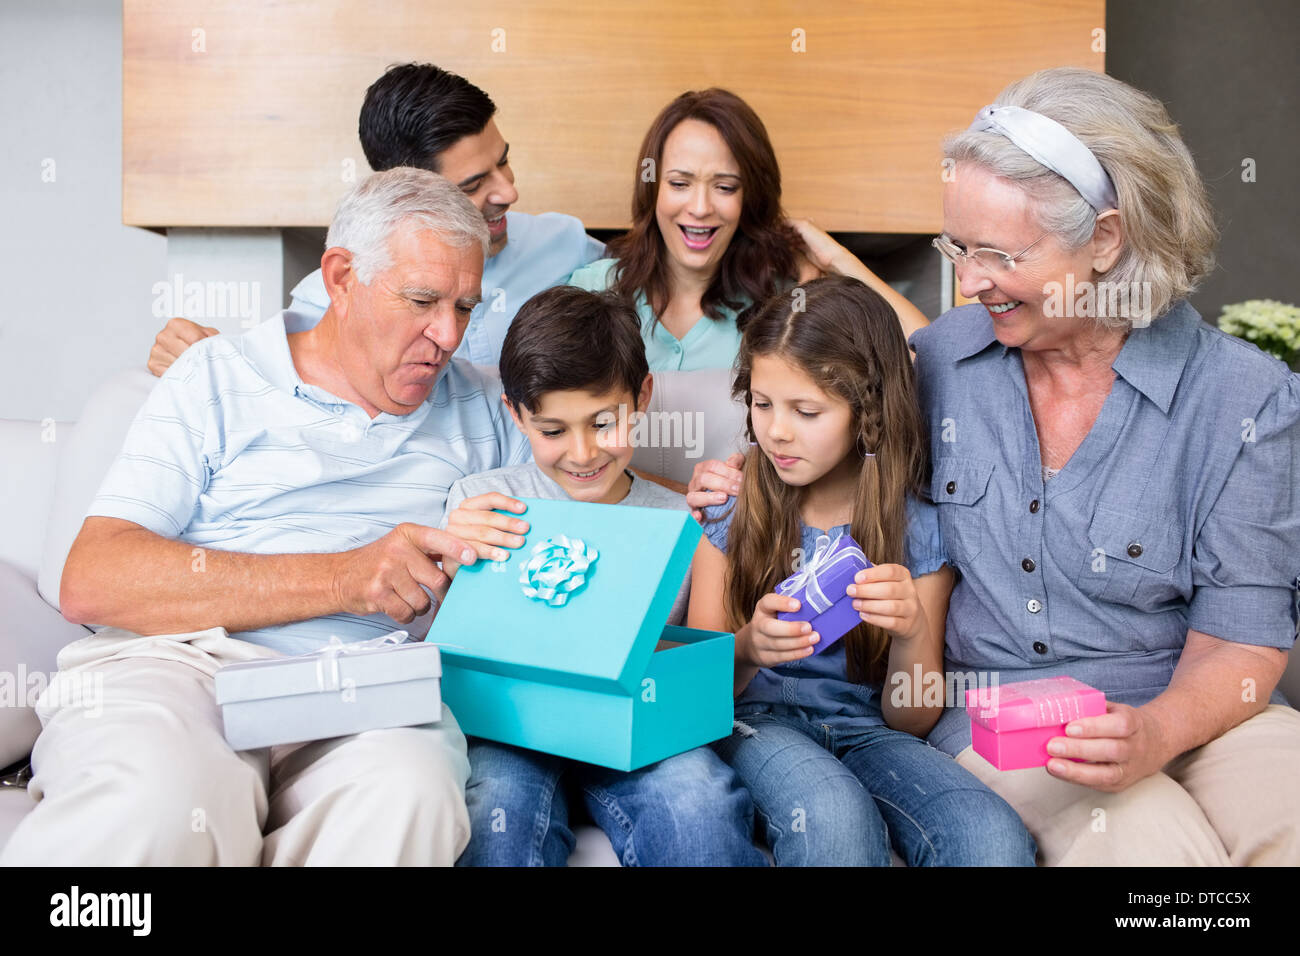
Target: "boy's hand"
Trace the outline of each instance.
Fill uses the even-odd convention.
[[[739,492],[745,455],[735,452],[724,461],[708,460],[699,463],[695,466],[686,496],[694,518],[698,521],[702,520],[702,509],[709,505],[722,503]]]
[[[907,640],[926,634],[927,620],[910,573],[907,568],[896,564],[884,564],[858,571],[853,583],[847,587],[847,594],[855,599],[853,605],[863,621],[881,627],[896,637]]]
[[[502,494],[493,492],[465,499],[448,516],[447,531],[470,545],[480,558],[498,561],[508,560],[509,554],[502,548],[518,548],[524,544],[523,536],[529,529],[529,524],[521,519],[498,513],[495,509],[502,509],[517,513],[523,512],[527,507],[521,502]],[[444,558],[443,570],[450,576],[454,576],[459,567],[458,563]]]
[[[798,600],[772,592],[765,595],[759,600],[748,628],[746,657],[751,664],[761,667],[770,667],[809,656],[820,636],[812,632],[811,624],[806,621],[785,621],[777,618],[777,612],[796,611],[801,606]]]

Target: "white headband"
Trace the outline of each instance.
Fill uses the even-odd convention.
[[[1041,164],[1066,179],[1097,212],[1117,208],[1117,196],[1113,183],[1096,157],[1078,138],[1058,122],[1042,114],[1013,106],[990,105],[980,110],[969,129],[973,131],[992,131],[1002,135]]]

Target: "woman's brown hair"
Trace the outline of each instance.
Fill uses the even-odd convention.
[[[872,563],[905,563],[906,494],[922,495],[929,468],[925,428],[916,396],[912,364],[896,313],[881,296],[856,279],[836,276],[814,280],[799,288],[767,298],[751,315],[744,329],[732,395],[752,408],[751,377],[755,356],[775,356],[802,370],[820,389],[849,403],[857,441],[850,455],[862,455],[849,530]],[[800,511],[805,489],[784,483],[762,448],[754,444],[749,450],[729,532],[725,590],[728,625],[733,631],[750,620],[758,600],[794,571],[789,562],[801,544]],[[845,636],[849,679],[877,683],[884,679],[890,635],[878,626],[861,623]],[[747,415],[749,438],[754,441],[752,412]]]
[[[801,247],[796,233],[785,224],[781,204],[780,168],[763,122],[746,102],[727,90],[712,88],[682,93],[662,110],[648,129],[639,153],[632,202],[632,225],[627,233],[609,242],[608,255],[618,260],[613,289],[630,298],[642,292],[655,316],[661,314],[669,299],[667,252],[656,218],[664,145],[671,132],[686,119],[700,120],[716,129],[738,163],[742,192],[742,210],[738,227],[701,302],[705,316],[720,320],[723,306],[737,311],[774,293],[797,275],[795,250]]]

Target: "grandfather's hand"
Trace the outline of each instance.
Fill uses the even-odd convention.
[[[433,592],[440,602],[445,596],[451,579],[437,566],[437,560],[450,555],[462,564],[473,564],[477,556],[473,548],[449,532],[411,523],[402,523],[373,543],[340,554],[333,580],[333,589],[338,604],[343,611],[359,615],[382,613],[400,623],[409,623],[430,609],[431,601],[424,587]]]
[[[1078,719],[1066,725],[1066,736],[1052,738],[1046,746],[1051,757],[1046,769],[1055,777],[1105,792],[1120,792],[1136,782],[1159,771],[1170,758],[1165,750],[1163,734],[1157,720],[1143,709],[1108,701],[1106,714]]]
[[[697,522],[702,520],[702,509],[709,505],[722,503],[739,492],[745,455],[735,452],[724,461],[706,460],[696,464],[687,491],[686,499]]]
[[[491,492],[465,499],[448,516],[447,531],[472,546],[480,558],[496,561],[508,560],[509,555],[503,548],[519,548],[525,543],[523,536],[529,529],[529,522],[498,512],[497,508],[520,514],[527,509],[524,503],[500,493]],[[453,578],[461,563],[451,558],[443,556],[443,570]]]
[[[218,329],[211,327],[205,327],[181,317],[172,317],[166,324],[156,337],[147,365],[149,371],[156,376],[161,376],[189,346],[205,338],[220,334]]]

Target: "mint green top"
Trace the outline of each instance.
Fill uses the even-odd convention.
[[[655,317],[643,294],[638,292],[635,302],[649,366],[652,371],[673,370],[688,370],[732,367],[739,350],[741,336],[736,326],[736,312],[722,307],[721,312],[723,318],[715,320],[703,315],[679,341]],[[616,259],[600,259],[576,270],[569,278],[569,284],[590,291],[605,291],[613,285]]]

